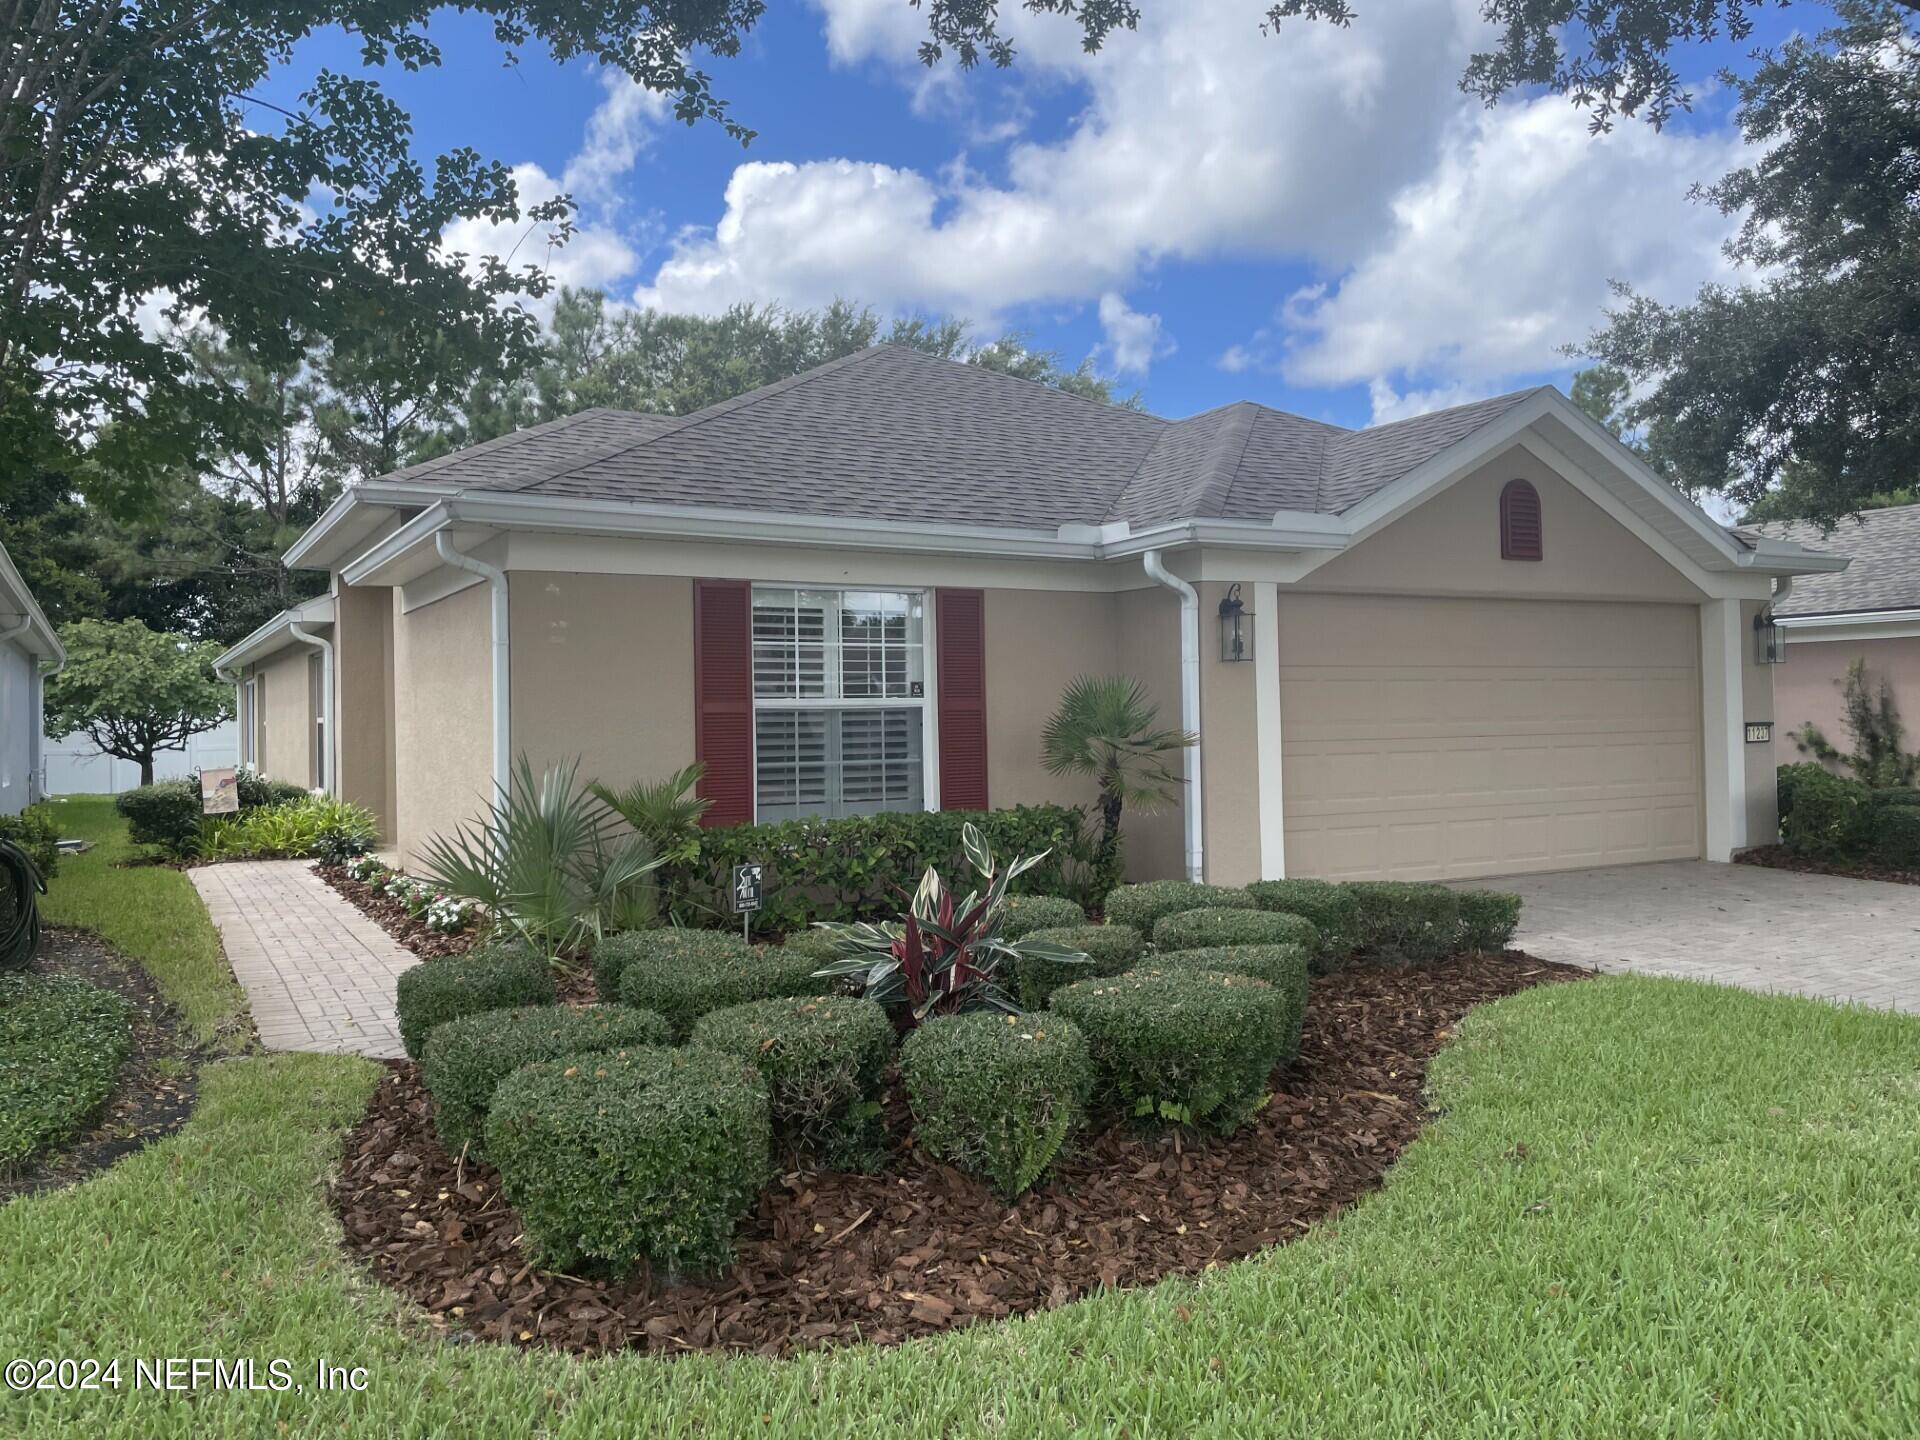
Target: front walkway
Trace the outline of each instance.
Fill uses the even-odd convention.
[[[227,957],[246,992],[261,1039],[267,1049],[355,1053],[381,1059],[402,1055],[395,1011],[396,977],[419,960],[314,874],[309,861],[237,861],[198,867],[188,871],[220,933]]]
[[[1920,1013],[1920,887],[1693,860],[1508,878],[1479,882],[1520,894],[1525,902],[1516,946],[1544,959],[1614,970],[1710,980],[1762,991],[1780,991]]]

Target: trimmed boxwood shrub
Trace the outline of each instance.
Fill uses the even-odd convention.
[[[1347,886],[1360,905],[1360,941],[1370,960],[1382,965],[1419,967],[1439,962],[1459,949],[1461,912],[1458,893],[1440,884],[1418,882],[1354,882]]]
[[[75,1134],[108,1098],[130,1046],[133,1007],[120,996],[71,976],[0,975],[0,1174],[22,1164]]]
[[[1874,788],[1870,792],[1870,801],[1876,807],[1892,806],[1909,807],[1920,806],[1920,789],[1913,786],[1897,786],[1891,787]]]
[[[593,948],[590,964],[598,996],[603,1001],[612,1001],[619,996],[621,979],[630,962],[642,955],[662,960],[682,957],[708,959],[723,956],[742,956],[752,954],[752,947],[736,932],[675,927],[616,932],[602,938]]]
[[[418,1061],[430,1033],[438,1026],[468,1015],[526,1006],[552,1005],[557,997],[546,960],[522,946],[505,943],[480,947],[466,954],[427,960],[400,973],[396,987],[396,1006],[399,1030],[406,1055]]]
[[[1522,900],[1519,895],[1491,890],[1465,890],[1456,892],[1459,917],[1459,948],[1466,950],[1491,953],[1503,951],[1511,941],[1517,929],[1522,909]]]
[[[1293,1002],[1281,989],[1249,977],[1178,966],[1082,981],[1055,992],[1049,1009],[1069,1019],[1085,1033],[1094,1062],[1100,1095],[1138,1116],[1231,1131],[1253,1116],[1264,1102],[1269,1075],[1286,1057]]]
[[[1083,922],[1075,925],[1032,931],[1029,937],[1052,941],[1087,955],[1086,964],[1061,964],[1036,956],[1023,958],[1014,976],[1019,1005],[1028,1010],[1044,1007],[1049,996],[1062,985],[1093,977],[1122,974],[1133,966],[1145,951],[1145,943],[1137,931],[1126,925],[1094,925]]]
[[[495,1090],[505,1077],[526,1064],[567,1055],[668,1044],[672,1035],[665,1019],[651,1012],[615,1005],[580,1007],[538,1005],[466,1015],[437,1026],[428,1036],[421,1053],[419,1078],[436,1103],[436,1129],[444,1145],[455,1152],[466,1146],[475,1156],[483,1156],[484,1122]]]
[[[1144,936],[1151,936],[1160,918],[1185,911],[1204,908],[1225,909],[1254,909],[1256,901],[1245,891],[1181,880],[1162,880],[1118,887],[1106,897],[1104,917],[1109,922],[1130,926]]]
[[[1162,917],[1154,927],[1153,937],[1156,949],[1172,951],[1221,946],[1272,945],[1297,945],[1310,952],[1319,949],[1322,934],[1312,922],[1298,915],[1243,909],[1195,909]]]
[[[833,936],[822,930],[812,929],[793,933],[785,938],[780,947],[788,955],[796,958],[804,955],[813,959],[818,966],[824,966],[843,957]]]
[[[1018,940],[1036,931],[1085,926],[1088,922],[1085,913],[1076,902],[1054,896],[1036,895],[1010,896],[1003,905],[1001,933],[1006,940]]]
[[[114,807],[129,822],[129,836],[135,843],[156,845],[174,858],[184,858],[196,853],[202,818],[200,784],[197,772],[190,778],[157,782],[119,794]],[[240,812],[304,798],[309,792],[297,785],[268,779],[249,769],[239,770],[235,789]]]
[[[1313,958],[1316,973],[1324,973],[1343,965],[1360,943],[1360,904],[1347,887],[1332,881],[1313,879],[1285,879],[1250,883],[1245,889],[1262,910],[1303,916],[1320,930],[1321,943]]]
[[[1302,945],[1288,943],[1222,946],[1160,953],[1154,958],[1154,968],[1174,967],[1241,975],[1267,982],[1288,998],[1289,1011],[1284,1022],[1286,1040],[1282,1061],[1292,1059],[1298,1052],[1309,992],[1308,979],[1312,952]]]
[[[729,934],[727,944],[674,941],[658,946],[636,947],[620,973],[618,997],[623,1003],[656,1011],[667,1019],[677,1040],[685,1041],[699,1018],[713,1011],[759,999],[831,994],[835,982],[814,975],[821,963],[803,947],[790,953],[784,946],[755,949]],[[721,936],[721,932],[655,931],[632,933],[645,936]]]
[[[919,1143],[926,1152],[986,1181],[1009,1201],[1032,1186],[1048,1169],[1073,1131],[1083,1124],[1094,1082],[1094,1068],[1085,1038],[1076,1026],[1060,1015],[1041,1013],[1015,1017],[983,1011],[936,1018],[918,1027],[902,1048],[901,1071],[915,1118]]]
[[[1872,817],[1872,858],[1883,865],[1905,869],[1920,868],[1920,808],[1904,803],[1883,805],[1875,810]]]
[[[1781,814],[1781,841],[1795,853],[1822,859],[1843,859],[1856,853],[1869,841],[1872,806],[1867,787],[1858,780],[1834,775],[1817,766],[1804,764],[1785,768],[1795,772],[1790,784],[1783,781],[1783,796],[1790,804]]]
[[[844,996],[805,996],[756,1001],[709,1012],[694,1024],[690,1043],[733,1056],[756,1069],[768,1087],[775,1139],[783,1144],[848,1168],[864,1168],[875,1160],[880,1147],[884,1072],[894,1052],[895,1032],[885,1009],[875,1002]]]
[[[644,1048],[556,1058],[519,1068],[498,1085],[486,1123],[487,1150],[501,1176],[503,1190],[522,1222],[530,1258],[546,1268],[570,1270],[587,1260],[619,1272],[644,1259],[672,1275],[722,1265],[730,1257],[735,1226],[752,1208],[771,1171],[769,1103],[765,1083],[739,1060],[712,1050]]]

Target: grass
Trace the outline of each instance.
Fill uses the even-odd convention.
[[[169,866],[124,867],[117,864],[141,851],[126,838],[125,822],[114,812],[112,796],[69,796],[51,803],[62,837],[92,839],[95,847],[82,855],[64,855],[40,907],[47,923],[94,930],[146,969],[167,999],[180,1009],[199,1040],[236,1050],[245,1044],[245,1028],[234,1023],[246,1011],[245,997],[222,953],[218,936],[187,875]]]
[[[6,1172],[72,1135],[105,1101],[129,1049],[132,1008],[122,997],[70,976],[0,975],[0,1173]]]
[[[1433,1070],[1434,1095],[1447,1112],[1406,1155],[1383,1193],[1289,1246],[1209,1274],[899,1348],[846,1350],[785,1361],[625,1356],[587,1361],[437,1340],[343,1258],[322,1183],[377,1074],[365,1061],[315,1056],[230,1059],[204,1071],[201,1107],[187,1129],[79,1188],[0,1208],[0,1356],[219,1356],[293,1360],[305,1393],[40,1393],[0,1402],[8,1431],[108,1436],[488,1433],[513,1436],[820,1434],[1495,1436],[1908,1435],[1920,1428],[1920,1193],[1920,1020],[1671,981],[1614,978],[1526,993],[1472,1014]],[[318,1359],[369,1369],[365,1393],[317,1393],[305,1370]]]

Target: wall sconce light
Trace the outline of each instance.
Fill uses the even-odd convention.
[[[1240,593],[1241,587],[1236,583],[1229,587],[1219,604],[1220,644],[1220,659],[1226,662],[1244,662],[1253,660],[1253,629],[1254,615],[1245,609]]]
[[[1756,664],[1767,665],[1783,663],[1785,659],[1786,631],[1777,623],[1770,606],[1761,610],[1753,620],[1754,640],[1754,659]]]

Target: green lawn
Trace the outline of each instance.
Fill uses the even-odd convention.
[[[245,1356],[367,1366],[366,1394],[40,1395],[0,1402],[0,1429],[104,1435],[489,1435],[984,1434],[1593,1436],[1911,1434],[1920,1429],[1920,1020],[1657,980],[1617,978],[1529,992],[1472,1015],[1434,1070],[1435,1095],[1448,1112],[1406,1156],[1384,1193],[1291,1246],[1193,1281],[1104,1296],[1044,1315],[887,1350],[852,1349],[785,1362],[629,1356],[590,1361],[445,1343],[397,1321],[398,1305],[342,1259],[322,1181],[376,1074],[366,1062],[325,1057],[236,1058],[206,1070],[201,1108],[188,1129],[81,1188],[0,1209],[0,1356]]]
[[[165,996],[179,1008],[202,1041],[217,1041],[226,1049],[244,1047],[246,1027],[235,1023],[245,1014],[245,998],[222,954],[217,934],[186,875],[164,866],[123,867],[116,864],[140,850],[126,838],[125,823],[114,811],[112,796],[69,796],[52,804],[62,838],[92,838],[96,846],[83,855],[64,855],[41,907],[46,922],[95,930],[146,969]]]

